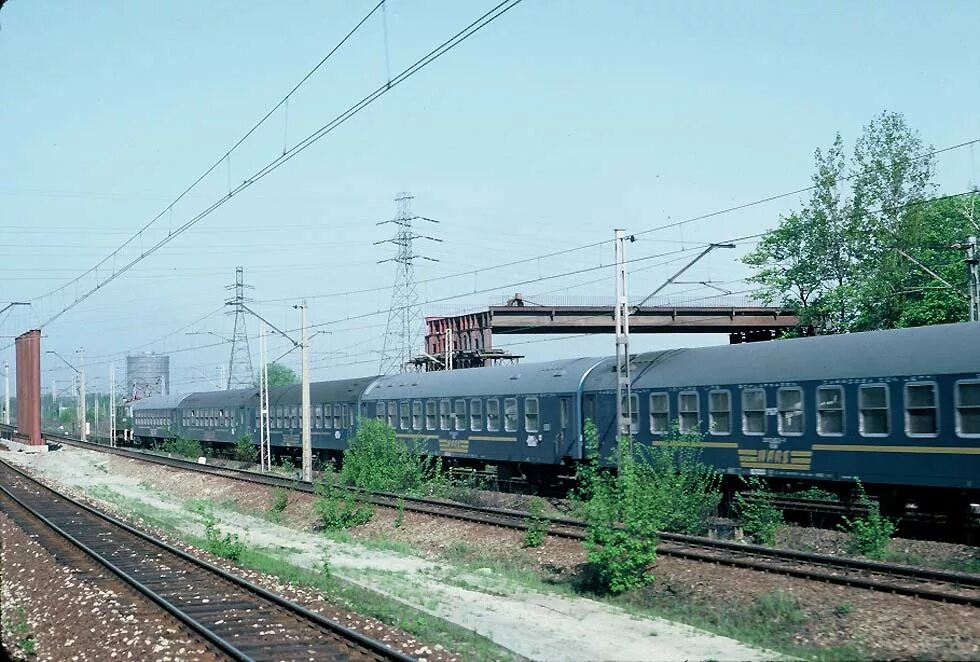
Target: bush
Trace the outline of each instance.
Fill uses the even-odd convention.
[[[196,440],[188,439],[178,435],[172,439],[165,441],[161,449],[167,453],[184,457],[196,459],[204,455],[204,451],[201,444]]]
[[[203,509],[202,514],[205,531],[205,546],[208,551],[220,557],[235,561],[239,560],[246,547],[237,534],[223,533],[217,526],[217,521],[211,509]]]
[[[271,519],[278,522],[283,512],[288,505],[289,497],[287,490],[283,488],[276,488],[273,493],[273,498],[269,508],[269,514]]]
[[[873,559],[882,559],[889,542],[896,529],[894,523],[880,513],[880,505],[868,496],[861,482],[857,481],[858,495],[857,504],[865,507],[868,511],[865,515],[852,519],[845,516],[843,524],[839,525],[839,529],[847,533],[848,538],[844,545],[847,553],[863,555]]]
[[[598,436],[594,423],[587,421],[585,431],[587,461],[579,474],[583,482],[578,493],[587,527],[585,548],[602,590],[618,593],[644,586],[654,578],[647,572],[655,560],[659,531],[699,533],[707,529],[707,518],[714,513],[721,499],[720,475],[701,461],[694,445],[701,438],[674,434],[664,444],[651,448],[633,445],[627,437],[619,439],[616,455],[616,472],[599,467]]]
[[[546,501],[538,496],[531,499],[528,508],[528,515],[525,521],[526,529],[523,538],[523,545],[526,547],[539,547],[543,542],[547,534],[550,522],[545,516]]]
[[[236,443],[234,449],[234,458],[243,462],[255,463],[258,458],[258,450],[250,434],[242,434]]]
[[[742,492],[736,493],[734,497],[734,504],[739,518],[739,522],[745,532],[752,536],[755,541],[761,544],[770,545],[775,544],[778,527],[784,523],[782,511],[773,504],[775,496],[766,484],[757,478],[752,477],[745,481],[749,487],[747,494]]]
[[[358,501],[353,493],[334,484],[332,476],[328,476],[325,480],[318,482],[315,488],[316,496],[314,502],[314,508],[319,516],[322,527],[329,529],[345,529],[364,524],[371,520],[373,516],[373,507],[369,504]]]
[[[344,452],[342,476],[347,483],[366,489],[377,491],[406,492],[420,490],[426,481],[428,464],[422,456],[397,439],[394,429],[385,422],[377,419],[362,419],[355,435]]]

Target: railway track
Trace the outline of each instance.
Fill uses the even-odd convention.
[[[18,511],[17,519],[23,522],[25,514],[62,539],[65,546],[73,548],[104,567],[128,590],[135,590],[179,622],[222,657],[238,660],[381,660],[408,661],[414,659],[392,650],[383,644],[312,612],[133,528],[118,520],[52,490],[5,462],[0,461],[0,496],[7,511]]]
[[[803,578],[811,580],[980,607],[980,575],[953,572],[837,556],[794,551],[679,534],[661,533],[658,554]],[[360,498],[377,505],[470,522],[525,531],[527,514],[519,511],[451,503],[434,499],[361,491]],[[59,436],[59,441],[76,446],[248,482],[310,493],[315,491],[313,484],[286,477],[198,464],[187,460],[166,457],[125,448],[113,448]],[[577,540],[585,538],[585,523],[571,518],[550,517],[548,535]]]

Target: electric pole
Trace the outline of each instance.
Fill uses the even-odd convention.
[[[616,292],[615,324],[616,330],[617,413],[617,424],[618,434],[629,436],[632,451],[632,408],[629,345],[629,302],[628,302],[625,231],[621,229],[615,229]]]
[[[268,330],[263,326],[260,335],[260,400],[259,420],[260,442],[260,464],[262,471],[271,471],[271,455],[269,409],[268,375],[267,338]]]
[[[9,365],[6,361],[4,364],[4,372],[5,388],[3,412],[3,424],[10,425],[10,394],[9,371]]]
[[[293,306],[301,310],[301,323],[302,387],[301,403],[302,409],[301,418],[302,468],[303,480],[312,482],[312,455],[310,391],[309,356],[309,339],[307,317],[307,304],[305,300],[298,306]]]
[[[80,438],[83,442],[87,440],[86,402],[85,370],[84,359],[84,348],[78,349],[79,359],[80,398],[81,420],[81,425]]]
[[[247,309],[245,304],[248,300],[245,296],[245,290],[253,288],[244,283],[244,267],[237,267],[235,284],[226,286],[227,290],[235,292],[233,296],[224,303],[234,309],[227,314],[234,314],[235,318],[228,372],[227,389],[253,387],[255,384],[246,328],[245,313]]]
[[[966,251],[966,257],[965,261],[967,266],[969,285],[970,309],[970,320],[973,322],[980,322],[980,272],[978,272],[978,261],[977,236],[970,236],[965,244],[960,247]]]
[[[109,443],[111,447],[116,447],[116,429],[117,423],[116,404],[115,395],[116,397],[115,378],[115,368],[114,364],[110,364],[109,408]]]
[[[411,209],[412,196],[407,193],[399,193],[395,200],[397,204],[396,218],[376,224],[378,225],[393,224],[397,226],[396,235],[390,239],[374,242],[375,245],[390,243],[397,247],[396,256],[377,263],[395,262],[397,266],[379,370],[381,374],[406,371],[413,353],[420,349],[423,329],[422,311],[419,304],[414,269],[414,260],[421,259],[437,262],[439,260],[414,253],[413,242],[419,238],[439,243],[443,240],[426,235],[418,234],[413,230],[413,221],[420,220],[435,223],[439,221],[412,214]]]

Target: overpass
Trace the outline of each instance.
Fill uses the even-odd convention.
[[[427,317],[426,354],[437,357],[444,357],[448,333],[452,336],[454,354],[463,360],[457,363],[458,367],[472,367],[510,358],[503,352],[493,349],[493,336],[501,334],[542,334],[615,333],[614,305],[547,305],[531,304],[518,295],[504,305],[491,306],[482,311],[442,317]],[[799,320],[794,312],[780,307],[753,305],[659,305],[635,307],[630,318],[630,334],[663,333],[728,333],[731,344],[774,339],[787,330],[799,326]]]

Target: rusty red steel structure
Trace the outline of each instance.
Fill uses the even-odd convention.
[[[41,429],[41,413],[40,346],[41,330],[34,329],[19,336],[15,340],[16,352],[16,362],[17,430],[14,434],[15,440],[28,445],[39,446],[43,444]]]

